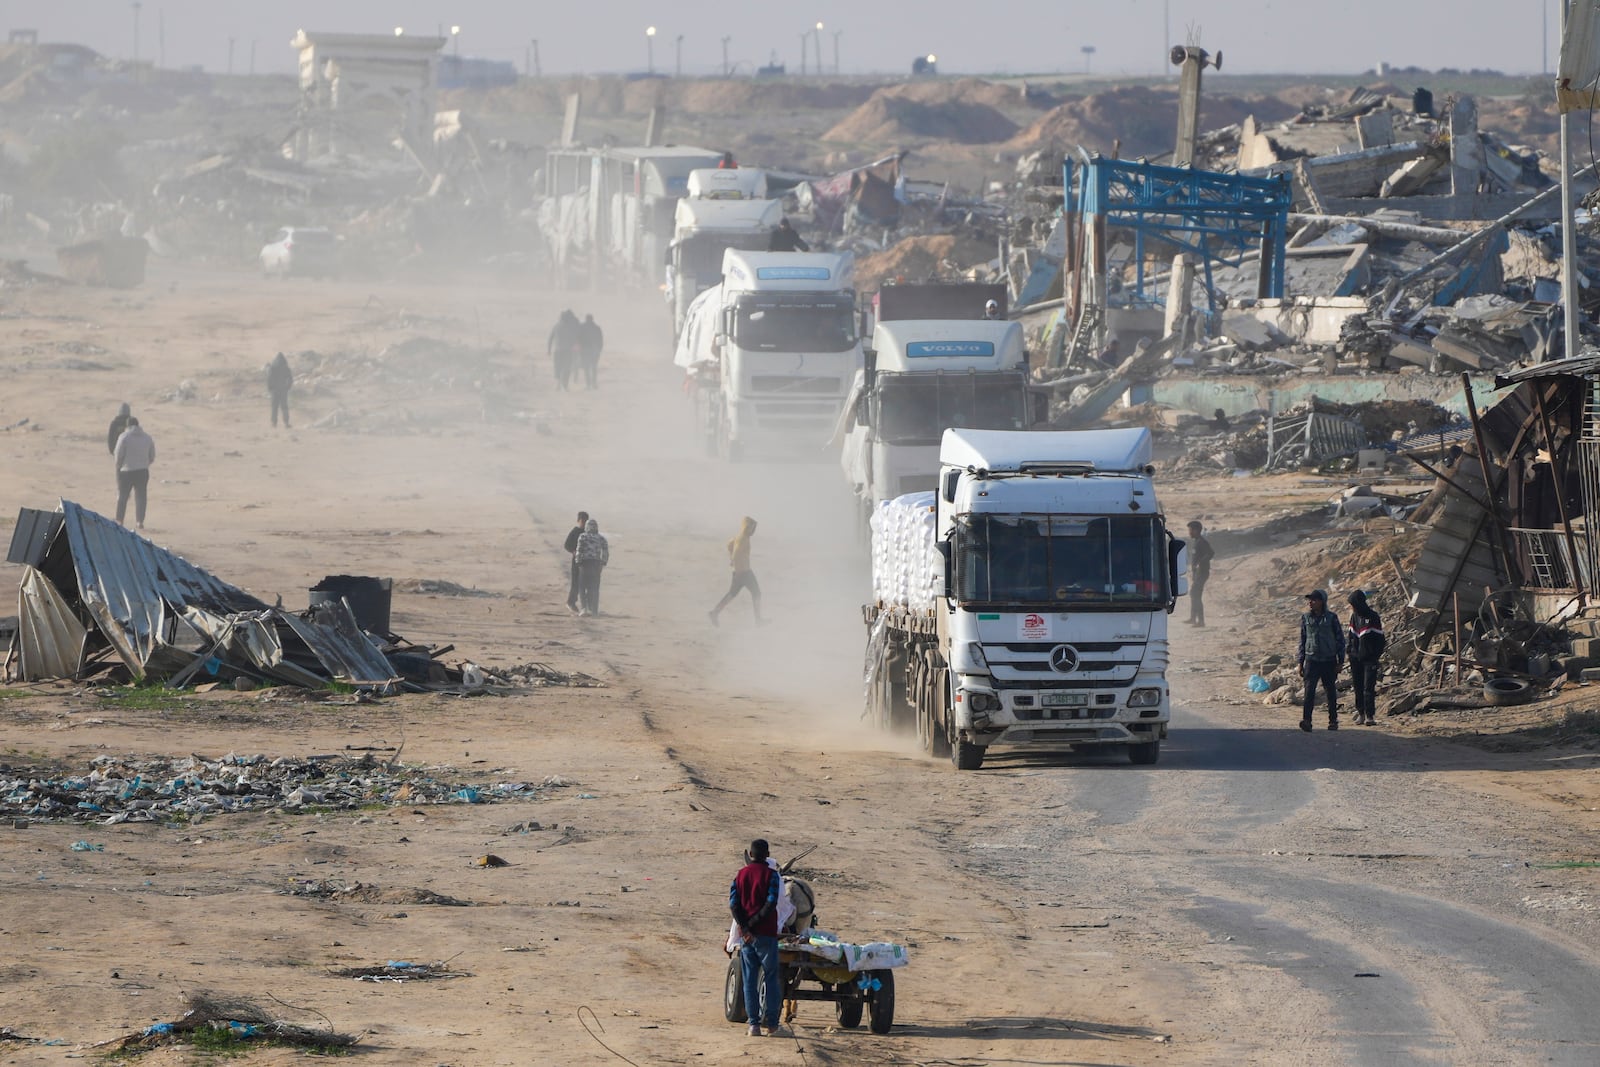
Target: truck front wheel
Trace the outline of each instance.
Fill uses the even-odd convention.
[[[965,771],[980,769],[985,755],[985,747],[957,735],[950,743],[951,760],[956,769]]]
[[[1135,765],[1151,765],[1156,764],[1159,758],[1160,740],[1152,740],[1147,742],[1132,743],[1127,746],[1130,762]]]

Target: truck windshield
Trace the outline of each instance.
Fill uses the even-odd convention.
[[[744,235],[722,233],[692,235],[681,239],[674,245],[676,269],[680,276],[693,277],[702,291],[717,283],[721,277],[725,250],[729,248],[752,250],[766,250],[769,234],[764,230],[758,234]]]
[[[923,373],[878,375],[877,382],[877,409],[875,425],[877,439],[891,445],[938,445],[945,429],[959,427],[1000,430],[1028,429],[1025,381],[1020,374]]]
[[[747,297],[738,302],[734,330],[734,342],[745,351],[798,352],[844,352],[856,345],[855,312],[850,294],[821,294],[787,293],[782,295]]]
[[[1164,529],[1159,519],[1152,516],[995,515],[969,514],[956,519],[954,563],[956,592],[959,603],[1034,607],[1141,606],[1164,605],[1169,598]]]

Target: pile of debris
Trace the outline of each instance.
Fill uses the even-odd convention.
[[[293,1023],[275,1017],[249,999],[208,993],[194,993],[187,996],[187,1009],[176,1021],[156,1023],[112,1041],[90,1046],[120,1052],[148,1050],[171,1045],[197,1043],[197,1036],[204,1032],[206,1047],[214,1050],[220,1047],[235,1046],[242,1049],[256,1043],[289,1046],[321,1051],[348,1048],[357,1044],[360,1035]]]
[[[549,790],[572,784],[554,775],[538,782],[506,781],[473,785],[455,777],[453,768],[397,766],[366,753],[358,758],[340,754],[295,758],[229,754],[220,758],[98,756],[84,774],[42,777],[0,770],[0,817],[62,819],[110,825],[132,822],[162,822],[244,811],[280,810],[288,812],[354,810],[370,805],[484,804],[497,801],[543,799]]]

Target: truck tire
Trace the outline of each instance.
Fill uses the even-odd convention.
[[[725,1018],[731,1023],[745,1023],[748,1019],[744,999],[741,960],[737,951],[730,957],[725,982],[724,1004]]]
[[[958,736],[950,741],[950,758],[956,769],[964,771],[980,769],[985,755],[985,746],[979,745]]]
[[[1159,759],[1160,741],[1156,740],[1138,743],[1131,743],[1127,746],[1130,762],[1135,765],[1155,765]]]
[[[894,976],[892,970],[883,969],[869,972],[880,983],[880,988],[870,994],[868,1005],[870,1016],[869,1028],[875,1034],[885,1034],[889,1032],[893,1023],[895,1004]]]
[[[839,1026],[844,1029],[856,1029],[862,1021],[865,1005],[865,1001],[858,996],[850,995],[845,999],[836,1000],[836,1018]],[[853,988],[846,986],[853,995]]]

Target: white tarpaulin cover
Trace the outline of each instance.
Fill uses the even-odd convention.
[[[1564,113],[1576,110],[1594,110],[1600,100],[1597,85],[1600,81],[1600,4],[1590,0],[1574,0],[1568,5],[1559,60],[1556,88],[1559,111]]]

